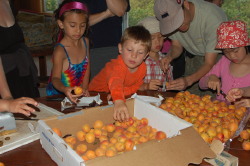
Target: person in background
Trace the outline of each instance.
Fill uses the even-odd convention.
[[[90,28],[90,47],[91,45],[90,54],[91,72],[90,81],[96,75],[97,75],[104,66],[108,62],[112,59],[116,59],[118,54],[118,48],[117,46],[120,41],[122,34],[122,22],[123,18],[122,17],[130,8],[129,4],[129,0],[82,0],[87,4],[90,11],[90,16],[89,20]]]
[[[161,60],[161,65],[164,71],[167,70],[171,61],[179,57],[184,49],[187,51],[186,56],[186,60],[185,77],[182,77],[169,82],[168,90],[188,90],[192,93],[199,95],[203,95],[198,86],[199,79],[203,76],[212,68],[216,61],[217,55],[220,51],[215,49],[216,41],[216,30],[220,23],[227,20],[225,13],[219,8],[212,4],[199,0],[155,0],[154,11],[157,18],[160,22],[160,30],[163,35],[169,35],[169,37],[172,41],[171,49],[166,57]]]
[[[57,35],[58,39],[56,46],[53,53],[53,66],[52,71],[46,91],[48,95],[65,94],[72,102],[76,103],[78,97],[82,95],[89,96],[88,87],[90,70],[89,63],[89,43],[88,39],[84,35],[87,29],[88,25],[88,11],[87,6],[83,3],[79,1],[73,0],[65,0],[60,4],[58,9],[54,11],[55,16],[58,26],[59,30]],[[77,86],[81,86],[83,89],[83,94],[77,95],[72,94],[72,92]]]
[[[199,84],[200,88],[205,89],[209,88],[217,91],[217,99],[225,100],[225,96],[221,93],[220,95],[221,89],[226,95],[231,88],[239,88],[243,87],[250,86],[250,40],[248,36],[247,30],[247,26],[245,22],[237,20],[238,21],[234,21],[224,22],[218,27],[217,34],[217,42],[216,49],[221,49],[224,55],[205,76],[200,79]]]
[[[164,40],[164,37],[161,35],[159,25],[159,21],[154,17],[146,17],[139,21],[138,25],[144,26],[150,33],[151,35],[152,45],[148,56],[145,61],[147,68],[147,72],[145,77],[143,86],[145,86],[145,89],[154,90],[161,90],[160,86],[161,86],[167,81],[173,80],[172,79],[172,72],[171,67],[170,67],[165,74],[160,67],[160,59],[161,59],[166,56],[160,51],[162,48]]]
[[[225,0],[205,0],[205,1],[213,3],[218,6],[221,7],[224,1]]]
[[[250,85],[249,87],[239,88],[233,88],[229,90],[226,97],[227,101],[232,102],[234,102],[237,107],[250,107],[250,101],[249,96],[250,98]],[[243,97],[248,97],[246,98]]]
[[[36,66],[27,46],[25,45],[24,38],[22,30],[15,20],[14,14],[14,10],[12,5],[12,1],[6,0],[1,0],[0,3],[0,56],[2,60],[3,67],[5,75],[10,92],[11,98],[28,97],[33,97],[31,98],[39,97],[38,84],[38,72]]]
[[[143,84],[143,80],[146,74],[146,64],[143,62],[148,55],[151,47],[151,36],[149,32],[142,26],[133,26],[126,29],[121,39],[121,43],[118,44],[120,54],[117,58],[112,60],[106,64],[104,68],[93,78],[89,85],[89,91],[110,92],[114,103],[114,114],[113,116],[115,120],[123,121],[129,119],[128,109],[125,103],[125,97],[134,93],[138,90],[144,90]]]
[[[17,99],[13,99],[8,86],[3,69],[1,58],[0,59],[0,99],[0,112],[4,112],[7,111],[13,113],[21,113],[27,116],[30,116],[30,114],[36,111],[31,107],[26,104],[28,104],[35,105],[33,106],[38,106],[38,104],[34,99],[26,97],[19,98]]]

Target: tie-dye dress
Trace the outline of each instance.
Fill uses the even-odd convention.
[[[61,80],[64,85],[64,86],[69,87],[80,86],[82,83],[87,69],[88,63],[87,50],[86,52],[86,56],[84,60],[79,64],[72,64],[67,52],[64,46],[60,43],[59,43],[55,46],[61,46],[64,50],[66,54],[67,58],[69,62],[69,66],[68,69],[61,73]],[[49,79],[48,85],[46,89],[46,92],[48,96],[60,94],[64,94],[63,93],[55,89],[52,83],[52,74]],[[84,44],[87,49],[86,41],[83,37]]]

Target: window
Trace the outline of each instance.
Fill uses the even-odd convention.
[[[58,5],[64,0],[43,0],[44,6],[44,12],[47,13],[53,13],[54,10],[57,9]]]

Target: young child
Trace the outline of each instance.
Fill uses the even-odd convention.
[[[26,104],[30,104],[36,106],[39,104],[33,99],[28,97],[24,97],[16,99],[13,99],[12,95],[9,89],[9,87],[7,83],[5,75],[2,64],[1,57],[0,60],[0,99],[0,112],[8,111],[14,113],[21,113],[27,116],[30,116],[30,114],[36,111],[31,107]]]
[[[250,87],[246,87],[242,88],[234,88],[228,91],[226,98],[229,102],[235,102],[235,105],[239,107],[250,107]],[[246,98],[241,98],[243,97],[248,97]],[[238,100],[238,101],[235,100],[239,99]]]
[[[147,17],[143,19],[137,24],[143,26],[150,32],[152,45],[150,50],[149,55],[146,59],[145,62],[147,66],[147,71],[146,75],[144,79],[144,83],[143,85],[145,89],[156,90],[164,90],[159,87],[161,86],[167,81],[173,80],[172,76],[172,72],[171,67],[168,69],[166,73],[163,72],[160,66],[160,59],[166,56],[160,51],[162,49],[164,41],[164,37],[162,36],[160,32],[159,21],[154,17]]]
[[[53,53],[53,64],[52,73],[46,91],[48,95],[65,94],[72,102],[76,103],[78,97],[82,95],[89,96],[88,90],[89,76],[90,71],[89,62],[89,41],[84,35],[87,29],[88,25],[88,10],[85,4],[81,2],[77,1],[69,0],[64,0],[60,5],[58,9],[54,11],[55,17],[58,25],[59,31],[57,35],[58,40]],[[79,95],[73,95],[72,92],[77,86],[81,86],[83,89],[83,94]]]
[[[114,119],[121,121],[128,120],[129,116],[127,107],[125,104],[125,97],[134,93],[139,89],[143,90],[142,84],[146,73],[146,66],[143,61],[147,56],[150,50],[151,46],[151,36],[149,32],[144,27],[140,26],[133,26],[126,29],[121,39],[121,43],[119,43],[118,47],[120,55],[118,55],[117,59],[114,59],[107,63],[103,69],[93,78],[89,85],[89,90],[91,91],[110,92],[114,103]]]
[[[250,41],[248,36],[246,23],[242,21],[230,21],[221,23],[217,30],[217,43],[216,48],[222,50],[224,55],[214,66],[208,74],[201,78],[199,85],[201,89],[205,89],[209,88],[217,91],[217,99],[225,100],[225,96],[231,88],[238,88],[250,86],[250,48],[249,50]],[[221,94],[221,89],[225,93],[225,94]]]

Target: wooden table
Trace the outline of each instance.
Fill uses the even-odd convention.
[[[5,163],[6,166],[55,166],[57,165],[50,157],[42,147],[39,141],[40,140],[38,140],[31,143],[15,149],[13,150],[0,155],[0,161],[4,163]],[[236,139],[234,139],[228,152],[233,155],[238,157],[239,159],[239,166],[249,166],[250,164],[250,151],[243,151],[241,147],[241,142],[240,142]],[[36,100],[50,107],[60,110],[60,102],[56,101],[49,101],[45,100],[49,97],[41,97]],[[152,96],[158,96],[159,92],[153,91],[148,91],[146,92],[138,92],[138,94]],[[107,104],[107,102],[106,98],[107,94],[103,93],[100,93],[103,104]],[[168,92],[166,93],[160,93],[164,96],[162,97],[168,97],[173,96],[176,94],[172,92]],[[77,111],[73,109],[68,109],[63,113],[67,113]],[[199,165],[201,166],[208,166],[210,165],[205,162],[201,162],[203,163]],[[92,92],[91,95],[92,96],[96,95],[97,93]]]

